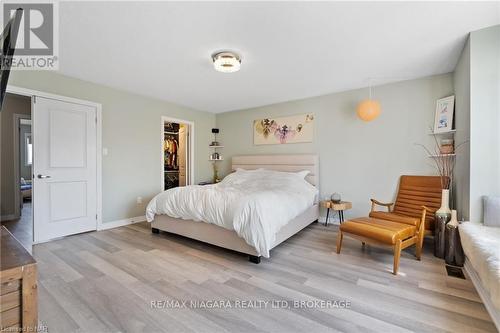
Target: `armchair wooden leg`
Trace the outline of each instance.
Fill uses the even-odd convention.
[[[416,248],[416,256],[417,260],[421,260],[421,256],[422,246],[421,242],[418,240],[417,239]]]
[[[416,256],[417,260],[421,260],[421,256],[423,245],[423,236],[419,236],[416,243]]]
[[[336,252],[338,254],[340,254],[342,244],[343,236],[342,231],[339,230],[338,233],[337,237]]]
[[[398,240],[397,240],[395,245],[394,246],[394,255],[393,274],[396,275],[397,275],[399,265],[401,250],[402,241],[400,239]]]

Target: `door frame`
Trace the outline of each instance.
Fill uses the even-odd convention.
[[[36,97],[40,97],[50,99],[77,104],[93,107],[96,109],[96,182],[97,186],[96,201],[97,214],[96,219],[96,230],[100,230],[102,223],[102,104],[94,102],[61,95],[54,94],[36,90],[10,85],[8,85],[6,91],[8,93],[31,97],[32,102],[31,104],[32,134],[33,136],[34,124],[34,116],[33,118],[34,103],[36,103]],[[36,197],[36,187],[33,181],[32,190],[32,197]],[[32,225],[34,229],[34,214],[37,214],[33,209],[32,218]],[[33,163],[32,167],[32,171],[34,174],[35,166]]]
[[[164,181],[165,177],[164,170],[164,123],[167,122],[180,123],[189,125],[189,129],[188,133],[189,139],[189,176],[187,180],[186,185],[193,185],[194,181],[194,144],[194,122],[186,120],[174,118],[169,116],[161,116],[160,137],[160,165],[161,169],[160,173],[161,180],[160,178],[161,183],[160,192],[164,192]]]
[[[15,210],[14,211],[14,219],[20,218],[21,214],[21,194],[15,189],[19,189],[20,181],[20,157],[21,159],[20,150],[21,145],[20,130],[19,131],[21,119],[27,119],[31,120],[31,114],[32,110],[30,105],[30,115],[21,114],[15,113],[13,115],[13,122],[14,136],[13,141],[14,149],[13,154],[14,176],[14,189],[16,192],[14,199]],[[31,165],[33,172],[33,164],[32,167]]]

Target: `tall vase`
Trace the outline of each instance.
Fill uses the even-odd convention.
[[[449,207],[449,189],[443,189],[442,192],[441,207],[436,211],[435,216],[434,249],[434,256],[444,259],[445,255],[445,234],[446,224],[450,221],[451,217],[451,211]]]
[[[458,227],[459,225],[457,217],[457,210],[452,210],[451,218],[450,222],[446,226],[446,243],[445,260],[446,264],[456,266],[463,266],[465,260],[460,238],[459,231]]]

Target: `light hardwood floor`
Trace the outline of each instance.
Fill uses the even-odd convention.
[[[426,246],[422,262],[415,260],[412,248],[402,253],[399,276],[392,276],[392,251],[367,246],[363,251],[359,242],[346,238],[340,255],[335,254],[336,227],[313,224],[272,251],[270,260],[264,258],[259,266],[248,262],[246,256],[166,233],[152,236],[149,224],[142,223],[106,231],[82,234],[35,246],[33,250],[39,269],[39,318],[50,332],[342,332],[446,332],[496,332],[492,322],[470,281],[447,277],[443,262],[435,258],[429,252],[430,246]],[[151,307],[151,301],[227,300],[280,301],[309,300],[349,301],[351,305],[349,309],[327,308],[300,309],[292,307],[288,309],[258,308],[252,309],[156,309]]]
[[[29,201],[24,203],[21,211],[21,215],[20,219],[0,222],[5,226],[24,247],[31,253],[33,238],[32,212],[32,203]]]

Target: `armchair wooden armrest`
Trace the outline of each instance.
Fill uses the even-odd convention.
[[[393,203],[383,203],[374,199],[370,199],[372,203],[371,210],[373,212],[375,208],[375,205],[383,206],[387,207],[387,208],[390,213],[391,207],[395,204]]]
[[[424,229],[424,227],[427,214],[428,213],[433,214],[435,211],[431,209],[424,205],[421,206],[422,210],[421,221],[419,229],[421,229],[420,231],[423,235],[425,227]]]
[[[427,212],[432,213],[433,211],[429,209],[429,208],[424,205],[421,206],[422,210],[421,221],[419,230],[420,229],[422,229],[421,232],[423,232],[423,224],[424,226]]]
[[[420,207],[424,210],[423,211],[432,213],[433,211],[431,209],[424,205],[423,205]]]

